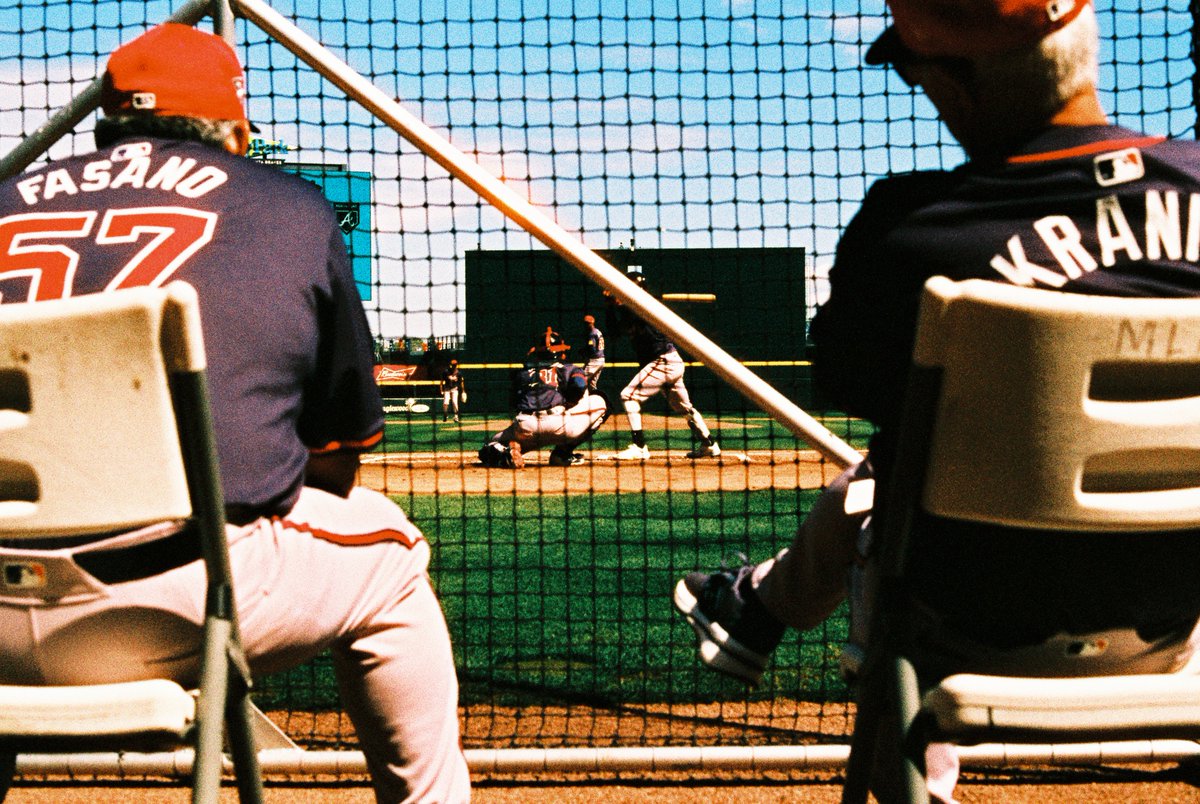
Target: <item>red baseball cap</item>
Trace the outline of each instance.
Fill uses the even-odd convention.
[[[1032,45],[1072,22],[1092,0],[887,0],[894,22],[869,48],[864,61],[869,64],[885,64],[901,60],[906,53],[927,57],[952,57],[966,58],[998,54],[1018,47]]]
[[[155,27],[115,50],[110,57],[103,81],[101,105],[105,114],[133,112],[158,115],[199,117],[224,120],[246,120],[244,74],[235,51],[220,37],[183,24],[168,22]]]

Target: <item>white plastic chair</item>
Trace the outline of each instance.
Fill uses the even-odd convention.
[[[0,544],[38,549],[38,541],[117,533],[172,523],[199,541],[207,572],[207,599],[198,690],[193,694],[167,678],[88,686],[0,686],[1,791],[8,789],[17,753],[176,749],[193,745],[192,801],[217,802],[221,780],[225,723],[241,800],[262,801],[262,788],[251,725],[248,670],[239,642],[225,532],[225,521],[206,385],[204,352],[196,293],[187,283],[176,282],[163,289],[141,288],[40,303],[0,305]],[[18,562],[4,567],[9,587],[37,583],[38,563]],[[105,661],[99,654],[77,657],[80,663]],[[47,550],[47,562],[62,560]]]
[[[1062,668],[1047,672],[1045,665],[1022,676],[1019,659],[998,670],[960,672],[964,657],[939,658],[941,671],[928,678],[928,646],[937,643],[939,625],[916,614],[912,559],[932,518],[1026,532],[1036,539],[1098,539],[1103,534],[1125,534],[1145,545],[1157,537],[1183,539],[1200,530],[1200,299],[1138,299],[1084,296],[976,280],[958,282],[937,276],[926,283],[894,468],[876,508],[881,573],[843,801],[865,802],[870,778],[899,777],[900,796],[909,801],[928,801],[923,761],[928,742],[1073,743],[1150,737],[1200,739],[1200,677],[1178,672],[1131,672],[1111,665],[1095,673],[1108,637],[1080,635],[1078,673],[1061,678]],[[1088,584],[1092,579],[1084,573],[1059,579],[1062,584]],[[973,570],[946,564],[943,578]],[[1091,589],[1098,600],[1111,590]]]

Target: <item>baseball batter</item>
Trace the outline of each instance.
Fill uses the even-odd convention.
[[[584,367],[589,389],[593,390],[597,388],[599,379],[605,365],[605,343],[603,333],[597,328],[594,316],[588,314],[583,317],[585,342],[583,349]]]
[[[585,456],[573,450],[592,437],[608,417],[608,401],[601,392],[589,390],[584,370],[562,360],[569,347],[556,332],[548,327],[530,351],[523,367],[514,372],[511,395],[516,414],[509,426],[492,437],[479,452],[479,459],[487,466],[501,466],[519,469],[524,467],[527,453],[547,445],[554,445],[549,457],[549,465],[566,467],[586,462]]]
[[[314,184],[244,157],[249,138],[243,71],[233,50],[218,36],[168,22],[116,50],[107,64],[94,153],[64,159],[0,183],[0,289],[4,302],[37,301],[185,279],[200,296],[238,611],[245,648],[254,674],[278,672],[331,649],[346,711],[356,726],[379,802],[469,800],[469,777],[459,742],[457,684],[447,627],[427,574],[429,547],[419,528],[385,496],[354,485],[360,453],[381,441],[382,404],[372,376],[372,340],[334,213]],[[196,655],[180,650],[180,633],[193,634],[203,621],[203,564],[185,551],[163,566],[142,564],[140,554],[115,552],[127,569],[121,578],[80,572],[91,592],[65,601],[42,599],[21,588],[0,587],[0,681],[27,684],[125,681],[168,673],[184,684],[196,683]],[[78,655],[119,644],[123,650],[109,663],[78,663]]]
[[[701,414],[692,404],[684,381],[685,365],[674,344],[669,338],[623,306],[618,299],[606,292],[607,310],[607,325],[610,330],[626,334],[630,337],[640,369],[621,392],[621,398],[630,426],[632,443],[616,455],[617,460],[647,460],[650,456],[642,427],[641,404],[659,393],[664,394],[673,410],[686,416],[689,428],[700,445],[687,453],[687,458],[718,457],[721,450]],[[640,287],[645,285],[645,275],[639,271],[628,274]]]
[[[443,397],[443,422],[447,421],[448,417],[452,415],[455,422],[460,422],[460,403],[466,401],[466,392],[465,383],[459,369],[458,359],[452,359],[442,373],[439,386]]]

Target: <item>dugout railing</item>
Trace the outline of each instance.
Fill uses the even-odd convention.
[[[433,572],[454,635],[464,693],[465,742],[473,768],[481,772],[825,769],[845,762],[852,706],[835,668],[843,618],[799,638],[779,657],[764,689],[750,691],[708,678],[695,660],[690,631],[670,613],[669,586],[680,574],[741,550],[761,559],[784,544],[812,497],[837,468],[857,459],[863,432],[843,417],[805,411],[595,253],[634,241],[647,245],[798,246],[805,247],[810,303],[819,301],[836,237],[872,179],[889,171],[954,164],[962,157],[922,100],[879,69],[862,67],[861,52],[887,22],[882,0],[820,10],[789,0],[762,0],[720,13],[686,0],[644,10],[526,0],[477,12],[472,5],[429,19],[398,5],[389,16],[325,3],[193,2],[97,3],[89,13],[58,2],[0,5],[7,48],[0,175],[12,175],[45,156],[88,149],[87,123],[99,97],[95,80],[111,47],[164,18],[194,24],[211,14],[214,28],[239,45],[249,70],[252,118],[294,138],[305,159],[368,165],[373,170],[373,250],[366,307],[379,336],[456,336],[465,300],[459,291],[462,253],[482,246],[547,247],[665,331],[714,374],[694,379],[734,387],[777,425],[734,411],[707,411],[733,446],[763,448],[768,465],[792,471],[781,489],[721,478],[715,492],[692,480],[657,492],[622,484],[571,495],[543,480],[491,482],[481,494],[417,489],[417,455],[445,455],[445,471],[479,477],[468,456],[501,415],[483,416],[466,435],[394,423],[383,448],[404,457],[381,461],[380,482],[426,527],[436,548]],[[1105,93],[1117,121],[1175,136],[1191,134],[1195,124],[1192,3],[1101,3]],[[360,755],[350,750],[325,663],[262,684],[259,701],[293,742],[265,753],[263,767],[270,772],[361,772]],[[964,763],[1178,760],[1196,753],[1188,743],[1007,750],[986,746],[966,751]],[[117,764],[126,774],[179,772],[180,757],[122,758]],[[104,772],[115,758],[73,758],[72,772]],[[37,757],[22,758],[22,773],[57,772]]]

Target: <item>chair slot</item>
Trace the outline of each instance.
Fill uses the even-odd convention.
[[[41,497],[40,484],[36,472],[32,466],[25,462],[0,459],[0,502],[20,502],[33,503],[39,501]]]
[[[1097,401],[1118,402],[1143,402],[1162,401],[1200,397],[1200,362],[1154,362],[1106,361],[1096,363],[1092,367],[1088,393],[1089,398]]]
[[[25,371],[18,369],[0,369],[0,410],[11,410],[29,414],[32,409],[31,393],[29,376]]]
[[[1085,493],[1138,493],[1200,488],[1200,449],[1160,448],[1146,448],[1114,451],[1091,456],[1085,461],[1080,490]]]

